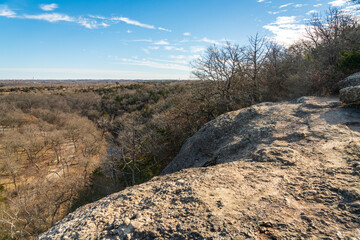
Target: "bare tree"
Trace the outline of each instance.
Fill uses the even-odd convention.
[[[123,176],[124,184],[135,185],[137,181],[137,177],[143,172],[148,170],[148,168],[152,167],[151,164],[143,168],[140,166],[144,161],[148,160],[146,156],[149,151],[145,143],[146,139],[148,138],[148,134],[144,130],[144,126],[142,120],[141,115],[139,112],[129,115],[128,114],[119,119],[121,121],[121,125],[118,130],[117,138],[113,140],[114,149],[110,155],[113,162],[113,165],[117,166],[117,175]],[[153,164],[157,163],[154,160]]]
[[[245,61],[244,49],[239,47],[238,45],[232,44],[228,42],[223,47],[219,48],[215,45],[208,48],[204,55],[199,58],[199,59],[192,63],[193,71],[193,75],[200,80],[205,81],[209,81],[216,90],[215,93],[220,99],[224,101],[226,105],[227,111],[229,111],[230,106],[229,104],[231,100],[232,95],[232,91],[239,80],[243,69],[243,65]]]
[[[51,132],[46,136],[49,147],[54,153],[56,159],[56,163],[59,164],[60,164],[63,158],[63,149],[65,142],[65,138],[63,132],[58,130],[56,130]]]
[[[22,133],[21,143],[20,148],[23,154],[27,155],[27,160],[30,162],[39,170],[40,168],[37,163],[38,160],[43,157],[46,152],[48,145],[47,141],[46,141],[44,136],[41,135],[41,133],[38,128],[34,125],[28,125],[20,130]]]
[[[253,87],[252,103],[256,103],[261,101],[261,91],[260,87],[261,83],[261,76],[260,76],[262,68],[266,58],[268,48],[266,46],[266,40],[264,37],[260,37],[258,33],[253,37],[249,37],[249,45],[246,50],[246,55],[247,71],[250,76]]]
[[[326,64],[335,65],[338,59],[340,50],[346,48],[346,45],[353,45],[358,43],[358,38],[353,39],[353,31],[360,31],[358,24],[354,18],[350,14],[345,14],[342,10],[335,8],[331,8],[326,12],[326,16],[324,19],[318,14],[314,14],[308,24],[306,31],[307,32],[306,36],[316,48],[321,49],[325,48],[325,51],[321,51],[321,54],[325,56],[327,60]]]

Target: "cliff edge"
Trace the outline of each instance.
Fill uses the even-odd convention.
[[[178,155],[163,172],[163,176],[157,177],[146,183],[129,188],[82,207],[70,214],[36,239],[248,239],[331,239],[360,238],[360,109],[355,107],[343,107],[336,98],[304,97],[290,102],[258,104],[252,107],[224,114],[202,127],[182,148]]]

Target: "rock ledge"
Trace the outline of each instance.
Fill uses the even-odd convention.
[[[337,99],[305,97],[292,102],[272,103],[264,103],[245,109],[225,114],[208,123],[185,144],[177,157],[164,171],[164,176],[157,177],[146,183],[129,188],[82,207],[70,214],[36,239],[286,239],[360,239],[360,109],[348,107],[342,108]]]

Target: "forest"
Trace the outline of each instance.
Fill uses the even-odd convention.
[[[174,158],[186,140],[202,127],[207,122],[226,112],[244,108],[258,103],[290,100],[304,95],[329,96],[338,94],[338,82],[350,74],[360,71],[360,27],[357,18],[344,14],[340,9],[329,9],[325,16],[315,15],[308,21],[306,37],[288,47],[280,46],[260,34],[250,37],[246,46],[229,43],[210,46],[201,57],[191,63],[194,80],[184,81],[68,81],[20,82],[0,81],[0,239],[30,239],[47,230],[57,221],[76,208],[133,185],[142,183],[160,174],[161,170]]]

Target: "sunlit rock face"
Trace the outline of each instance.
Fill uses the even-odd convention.
[[[339,86],[341,88],[339,98],[340,96],[340,101],[345,104],[350,105],[359,106],[360,104],[360,72],[352,75],[346,78],[342,81],[340,81]]]
[[[70,214],[36,239],[247,239],[342,239],[349,238],[356,239],[360,237],[360,110],[356,107],[345,107],[335,98],[304,97],[290,102],[272,103],[265,103],[237,111],[227,113],[204,125],[198,132],[185,143],[178,155],[163,172],[163,176],[157,177],[146,183],[129,188],[82,207]]]

